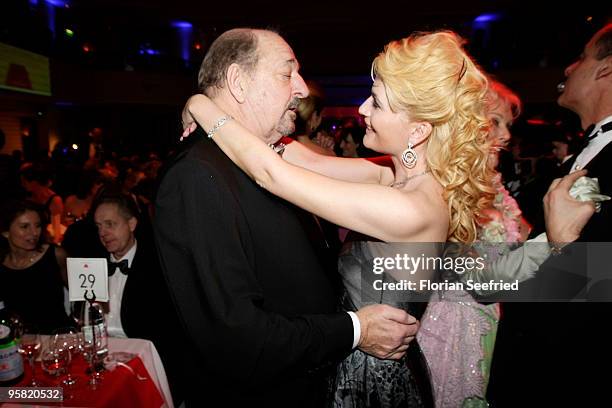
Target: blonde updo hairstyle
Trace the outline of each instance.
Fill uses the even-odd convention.
[[[401,40],[389,43],[373,62],[372,75],[380,79],[385,86],[391,109],[396,112],[405,112],[411,120],[429,122],[432,126],[426,150],[426,162],[434,177],[444,187],[444,198],[448,205],[450,220],[448,238],[450,242],[471,243],[477,238],[477,222],[482,210],[490,207],[494,194],[492,185],[493,173],[487,165],[489,151],[487,137],[489,127],[485,112],[485,103],[487,91],[487,79],[462,48],[462,39],[454,33],[443,31],[431,33],[418,33]]]

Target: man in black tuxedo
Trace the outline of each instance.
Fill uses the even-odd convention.
[[[564,254],[552,257],[541,267],[532,282],[526,282],[526,287],[544,298],[562,300],[554,303],[536,303],[508,304],[500,326],[491,375],[490,399],[495,407],[536,406],[580,406],[590,392],[580,386],[581,377],[588,377],[589,367],[585,350],[589,349],[604,354],[610,344],[597,345],[598,341],[610,338],[598,332],[610,315],[610,303],[570,302],[571,298],[585,300],[612,300],[612,271],[610,267],[609,243],[612,239],[612,201],[603,201],[600,212],[595,213],[581,231],[577,228],[569,235],[549,233],[554,230],[555,220],[546,219],[548,240],[554,242],[578,241],[564,249]],[[590,39],[579,59],[565,69],[566,81],[557,103],[577,113],[585,130],[585,147],[564,163],[565,173],[571,173],[584,169],[588,170],[587,177],[598,178],[601,194],[612,196],[612,79],[612,24],[607,24]],[[593,280],[594,270],[600,276],[608,276],[607,280]],[[566,237],[555,240],[555,235]],[[545,214],[548,204],[545,198]]]
[[[137,240],[135,234],[139,217],[139,210],[131,196],[119,193],[102,193],[95,201],[92,207],[93,216],[101,243],[108,252],[109,301],[105,306],[105,315],[109,336],[148,339],[154,343],[164,364],[175,403],[182,401],[182,368],[178,357],[184,345],[181,336],[182,330],[163,276],[155,247],[150,237],[139,236]]]
[[[566,162],[570,172],[587,168],[589,177],[598,178],[601,193],[610,196],[612,192],[612,178],[609,174],[612,170],[612,127],[612,22],[597,32],[587,44],[581,57],[565,70],[566,78],[564,89],[558,99],[558,104],[573,111],[580,117],[581,124],[585,131],[586,143],[583,149]],[[580,240],[593,242],[612,241],[612,205],[608,202],[604,202],[600,212],[596,213],[581,233]]]
[[[192,147],[178,156],[163,177],[157,196],[154,228],[163,268],[188,338],[186,345],[191,357],[185,364],[192,380],[187,401],[195,406],[226,406],[311,407],[324,405],[327,375],[333,373],[336,364],[356,346],[367,352],[383,358],[400,358],[404,353],[417,330],[416,320],[403,311],[384,305],[368,306],[355,313],[338,312],[332,281],[322,268],[291,205],[260,188],[226,157],[217,146],[199,130],[190,137]],[[211,46],[199,72],[199,88],[235,119],[270,145],[294,130],[295,109],[299,99],[308,95],[308,90],[298,71],[298,64],[289,45],[277,33],[261,30],[235,29],[222,34]]]

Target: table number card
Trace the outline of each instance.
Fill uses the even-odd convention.
[[[96,301],[107,302],[109,297],[108,292],[108,283],[107,260],[104,258],[67,258],[68,284],[70,301],[85,301],[92,298],[95,294]]]

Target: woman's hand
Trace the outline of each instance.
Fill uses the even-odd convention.
[[[191,114],[189,108],[193,98],[192,96],[186,103],[182,111],[181,117],[181,121],[183,129],[183,132],[180,138],[181,142],[197,129],[197,123]]]

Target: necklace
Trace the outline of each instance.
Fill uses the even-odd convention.
[[[399,187],[403,186],[408,182],[411,180],[420,176],[422,176],[430,172],[430,170],[427,170],[422,172],[408,177],[403,180],[391,183],[389,186],[392,187]]]
[[[9,259],[14,268],[19,269],[24,269],[30,267],[37,259],[37,254],[32,255],[34,256],[29,256],[25,258],[20,258],[18,259],[13,256],[12,255]]]

